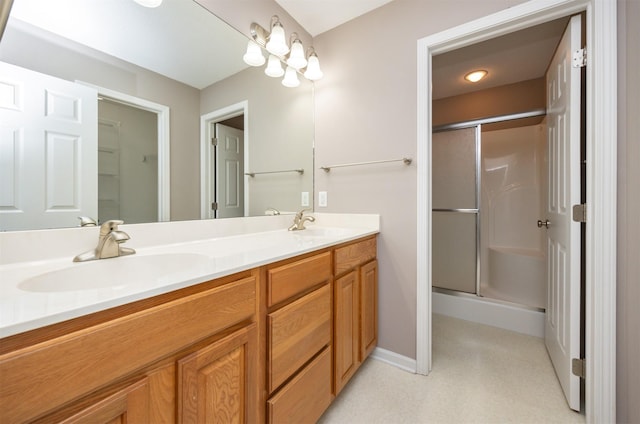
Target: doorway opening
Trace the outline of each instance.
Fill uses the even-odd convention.
[[[427,374],[431,367],[431,263],[432,259],[431,180],[431,148],[432,116],[431,112],[432,56],[565,16],[586,11],[586,42],[593,47],[587,56],[586,109],[587,113],[586,138],[587,210],[586,234],[586,354],[585,365],[587,378],[585,382],[586,399],[585,410],[589,421],[615,421],[615,354],[616,196],[616,41],[615,37],[616,17],[615,4],[584,0],[559,0],[543,4],[527,2],[425,38],[418,41],[418,126],[417,131],[418,185],[417,190],[418,198],[417,247],[419,259],[417,263],[417,328],[416,371],[421,374]]]
[[[243,101],[201,116],[201,219],[210,219],[247,216],[249,205],[249,188],[245,171],[248,167],[248,101]]]

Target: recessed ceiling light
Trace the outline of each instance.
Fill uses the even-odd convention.
[[[486,70],[475,70],[465,75],[464,77],[467,81],[474,82],[474,83],[479,81],[485,77],[488,73]]]

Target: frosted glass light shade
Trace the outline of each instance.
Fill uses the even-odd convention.
[[[297,72],[296,71],[293,67],[289,66],[288,65],[284,77],[281,84],[287,87],[295,87],[299,86],[300,82],[297,76]]]
[[[285,74],[281,62],[279,58],[273,55],[269,55],[268,63],[265,69],[265,74],[271,77],[279,77]]]
[[[253,41],[249,40],[247,45],[247,49],[245,54],[243,57],[244,62],[251,66],[255,66],[255,67],[263,65],[266,61],[262,53],[260,46]]]
[[[133,0],[137,3],[145,7],[152,8],[154,8],[160,6],[163,0]]]
[[[312,81],[318,80],[323,77],[323,73],[320,68],[318,56],[314,53],[309,56],[307,68],[304,73],[304,77]]]
[[[303,46],[300,40],[296,39],[293,43],[291,47],[291,51],[288,61],[287,59],[287,64],[295,69],[299,69],[304,68],[307,64],[307,60],[305,59],[304,50]]]
[[[285,33],[283,28],[278,22],[273,27],[269,36],[269,40],[266,45],[266,49],[272,54],[279,56],[284,56],[289,52],[289,48],[286,43],[285,37]]]

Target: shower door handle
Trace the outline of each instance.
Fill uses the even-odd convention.
[[[547,218],[545,221],[539,220],[538,219],[537,224],[538,228],[542,228],[543,226],[548,229],[550,224],[550,222]]]

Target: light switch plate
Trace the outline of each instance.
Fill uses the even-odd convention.
[[[302,192],[301,195],[301,205],[302,207],[306,207],[309,206],[309,192]]]
[[[327,192],[325,191],[320,191],[318,194],[318,201],[319,207],[327,207]]]

